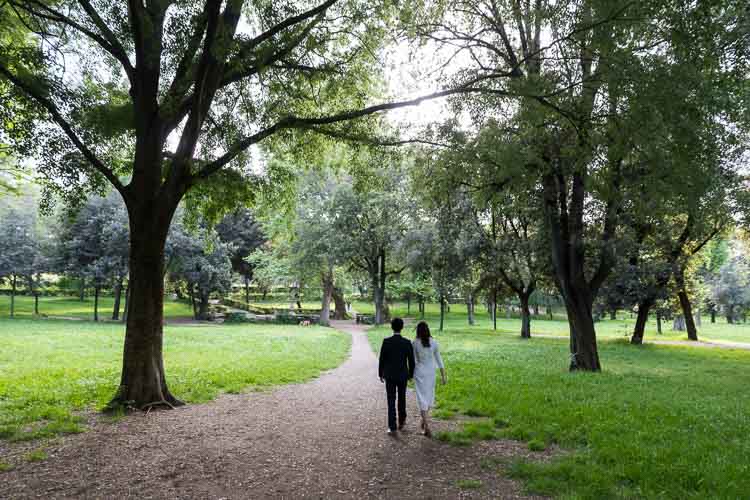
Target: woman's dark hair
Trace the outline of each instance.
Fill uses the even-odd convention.
[[[431,336],[429,327],[427,323],[422,321],[417,324],[416,331],[417,338],[421,340],[422,345],[425,347],[430,347],[430,338]]]

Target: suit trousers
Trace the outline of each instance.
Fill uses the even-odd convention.
[[[406,396],[407,380],[392,380],[386,379],[385,383],[387,396],[388,410],[388,428],[392,430],[396,430],[396,400],[398,395],[398,422],[400,427],[405,422],[406,418]]]

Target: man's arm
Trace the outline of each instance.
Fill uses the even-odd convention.
[[[415,365],[415,358],[413,346],[411,342],[408,342],[408,360],[409,379],[412,379],[414,375]]]
[[[378,373],[379,377],[382,381],[384,377],[384,370],[385,358],[384,353],[386,348],[386,344],[385,339],[384,339],[381,345],[381,348],[379,354],[379,364]]]

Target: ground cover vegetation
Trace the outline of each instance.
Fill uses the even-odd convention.
[[[744,438],[748,400],[743,390],[748,381],[744,366],[750,358],[750,351],[666,346],[631,347],[625,339],[605,338],[599,347],[610,362],[600,375],[581,374],[559,377],[566,364],[564,354],[568,347],[564,339],[535,338],[524,340],[519,335],[499,334],[491,329],[490,322],[472,327],[459,315],[447,319],[444,331],[436,334],[449,375],[449,384],[437,387],[438,416],[451,419],[460,413],[474,417],[457,432],[445,433],[439,438],[459,446],[481,439],[516,439],[528,442],[530,449],[543,450],[553,445],[563,450],[552,462],[520,461],[501,464],[502,473],[522,479],[530,492],[570,498],[660,498],[741,497],[749,486],[745,456],[749,450]],[[372,348],[377,350],[388,329],[382,328],[369,332]],[[426,316],[432,324],[439,322],[437,311]]]
[[[0,438],[14,440],[29,440],[83,431],[91,413],[104,407],[116,382],[122,354],[123,327],[115,323],[75,322],[56,320],[4,319],[0,320],[1,340],[0,363]],[[170,383],[179,388],[188,402],[206,402],[221,393],[234,393],[307,380],[341,363],[349,352],[349,341],[345,335],[330,329],[275,325],[167,326],[168,337],[165,343],[165,360],[171,370]]]
[[[605,0],[369,1],[362,0],[129,2],[8,0],[0,6],[0,342],[6,345],[2,377],[5,437],[17,438],[78,430],[77,410],[107,404],[110,411],[205,400],[219,391],[307,378],[343,359],[346,342],[330,330],[275,325],[169,326],[169,320],[220,321],[224,313],[266,321],[281,311],[288,322],[308,317],[323,324],[350,316],[380,325],[395,315],[428,320],[446,345],[446,357],[458,380],[439,392],[443,416],[459,412],[486,418],[444,438],[456,442],[495,437],[523,438],[534,450],[557,444],[571,452],[547,465],[517,463],[507,468],[535,491],[579,497],[739,496],[746,485],[742,383],[745,352],[647,345],[654,340],[750,342],[745,325],[750,304],[748,153],[750,125],[750,32],[746,2],[661,0],[614,2]],[[435,106],[426,123],[404,124],[383,114],[427,103]],[[259,358],[237,373],[226,367],[221,353],[257,352]],[[278,347],[288,359],[278,373],[263,371]],[[310,355],[285,351],[286,338],[309,343]],[[210,367],[195,360],[202,342],[213,345]],[[81,361],[67,366],[57,349],[81,352]],[[50,374],[35,372],[34,356],[48,359]],[[43,316],[81,317],[95,321],[60,322]],[[409,66],[394,78],[394,54]],[[34,387],[46,400],[24,405]],[[386,330],[379,328],[370,336],[375,345]]]

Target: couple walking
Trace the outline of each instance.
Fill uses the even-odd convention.
[[[404,324],[402,318],[394,318],[391,323],[393,335],[384,339],[380,350],[379,363],[379,375],[381,382],[385,382],[388,405],[388,433],[392,435],[398,430],[403,430],[406,419],[406,387],[409,379],[414,379],[417,402],[421,415],[421,428],[425,436],[430,437],[431,433],[428,420],[429,411],[434,404],[435,392],[436,368],[440,368],[442,383],[446,383],[445,368],[439,352],[438,343],[431,337],[428,325],[423,321],[418,324],[416,330],[416,338],[413,342],[401,336]],[[396,422],[396,399],[398,399],[398,428]]]

